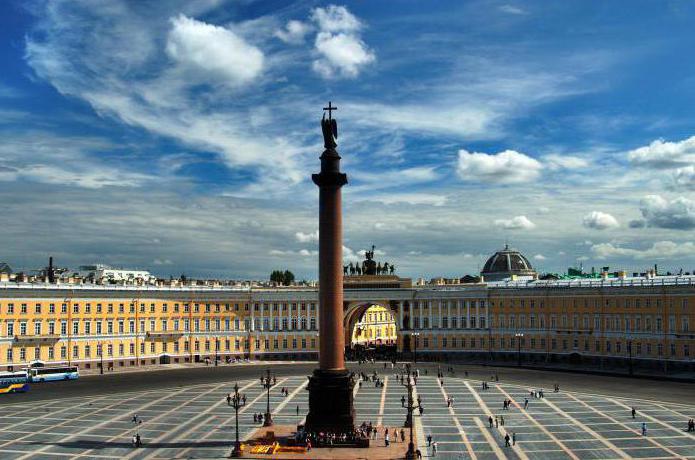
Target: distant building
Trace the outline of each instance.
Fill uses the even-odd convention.
[[[153,275],[147,270],[117,269],[113,268],[107,265],[99,264],[89,265],[80,266],[77,273],[82,279],[91,281],[97,283],[135,283],[139,282],[147,284],[152,284],[157,281],[157,277]]]

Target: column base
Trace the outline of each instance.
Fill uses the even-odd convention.
[[[355,413],[353,401],[353,391],[354,383],[348,370],[328,371],[317,369],[310,378],[308,386],[309,394],[309,411],[306,421],[306,431],[321,432],[345,433],[354,431],[355,421]]]

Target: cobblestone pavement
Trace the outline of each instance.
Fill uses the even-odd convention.
[[[427,459],[433,452],[424,445],[428,433],[439,446],[435,458],[458,459],[516,458],[521,459],[695,458],[695,433],[685,432],[687,419],[695,417],[695,406],[589,394],[546,391],[544,399],[529,398],[529,388],[508,384],[490,384],[490,389],[482,392],[480,382],[456,378],[445,378],[443,387],[434,376],[418,379],[417,393],[422,399],[424,414],[414,418],[419,431],[418,444]],[[226,405],[225,397],[236,382],[232,380],[222,383],[199,384],[158,391],[144,391],[77,398],[66,398],[28,403],[13,403],[11,395],[3,400],[0,412],[0,459],[85,458],[141,459],[148,458],[221,458],[229,454],[234,436],[234,410]],[[376,388],[372,382],[364,382],[357,392],[355,403],[358,421],[366,421],[392,428],[401,426],[406,415],[399,398],[406,392],[392,374],[384,374],[385,388]],[[295,424],[301,421],[307,409],[306,376],[280,377],[271,392],[271,406],[276,424]],[[243,380],[238,383],[247,397],[247,406],[240,411],[240,435],[246,438],[255,428],[252,413],[265,412],[266,396],[258,380]],[[131,419],[134,413],[144,422],[138,428],[145,445],[140,449],[132,449],[130,440],[136,429]],[[489,428],[488,419],[490,415],[504,418],[504,426]],[[516,446],[504,447],[504,433],[516,433]],[[513,400],[510,410],[502,410],[503,399]],[[643,421],[647,424],[647,437],[640,434]],[[289,397],[283,397],[279,391],[288,387]],[[454,399],[453,407],[446,406],[448,396]],[[633,419],[629,410],[634,406],[638,415]],[[523,409],[527,396],[530,404]]]

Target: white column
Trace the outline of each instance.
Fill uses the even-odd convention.
[[[443,324],[442,321],[442,301],[440,298],[438,301],[438,322],[437,326],[441,329]]]
[[[419,302],[418,312],[419,322],[419,329],[423,329],[424,325],[423,324],[423,308],[426,301],[423,300]]]
[[[409,325],[410,329],[413,329],[413,306],[414,300],[410,300],[409,303]]]
[[[264,310],[265,310],[264,306],[264,302],[261,301],[260,304],[260,328],[258,328],[262,331],[264,331]]]
[[[255,304],[252,298],[249,305],[250,315],[250,330],[253,331],[255,330],[255,320],[254,316]]]
[[[461,319],[461,305],[462,301],[463,300],[459,299],[456,301],[457,311],[457,322],[458,328],[462,328],[460,323]]]
[[[467,321],[466,328],[470,328],[470,300],[468,300],[464,303],[466,303],[466,311]]]
[[[399,318],[399,322],[397,326],[396,330],[401,330],[403,327],[403,314],[404,316],[403,307],[403,301],[399,301],[398,306]]]
[[[427,303],[428,307],[429,327],[431,330],[433,326],[433,315],[432,311],[433,309],[431,300],[428,300]]]
[[[446,303],[446,322],[447,320],[446,327],[447,329],[451,329],[451,301],[447,300]]]
[[[476,327],[479,328],[480,328],[480,301],[479,299],[476,303]]]

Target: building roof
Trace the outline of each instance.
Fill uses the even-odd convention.
[[[506,274],[527,275],[535,273],[531,264],[527,258],[517,250],[511,249],[506,244],[503,249],[496,252],[489,258],[485,264],[481,273],[482,275],[499,274]]]

